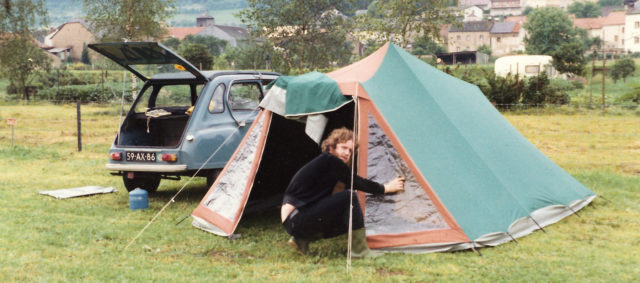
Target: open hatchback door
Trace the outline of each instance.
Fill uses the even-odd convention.
[[[193,65],[166,47],[159,43],[155,42],[115,42],[111,43],[103,43],[89,44],[88,47],[97,52],[105,56],[131,72],[143,81],[147,81],[154,75],[162,73],[174,73],[187,71],[194,76],[193,79],[200,81],[207,81],[206,77]]]
[[[195,176],[206,177],[210,185],[227,162],[258,113],[258,105],[264,94],[264,87],[280,75],[273,72],[251,71],[202,71],[163,45],[155,42],[117,42],[109,43],[90,44],[89,47],[122,66],[144,82],[136,94],[132,96],[133,102],[109,151],[109,162],[106,167],[112,174],[122,176],[125,187],[130,191],[138,187],[153,192],[158,188],[161,178],[176,180],[183,176]]]

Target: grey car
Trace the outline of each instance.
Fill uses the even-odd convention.
[[[138,187],[153,193],[158,187],[161,179],[178,179],[182,176],[196,176],[206,177],[208,186],[212,184],[219,171],[228,161],[258,113],[258,105],[264,94],[264,87],[278,77],[279,73],[252,71],[201,71],[172,51],[157,42],[119,42],[90,44],[90,48],[105,56],[127,69],[144,82],[122,124],[109,152],[109,161],[105,167],[114,174],[122,176],[125,187],[130,191]]]

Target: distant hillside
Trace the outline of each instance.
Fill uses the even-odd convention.
[[[247,6],[246,0],[218,0],[214,1],[200,0],[181,0],[176,2],[177,11],[172,18],[168,20],[169,26],[194,26],[196,17],[204,11],[215,18],[215,22],[218,24],[239,26],[242,22],[233,15]],[[48,10],[50,26],[57,26],[66,22],[84,17],[81,0],[46,0],[46,5]]]

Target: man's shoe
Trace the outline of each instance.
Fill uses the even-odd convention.
[[[303,255],[308,254],[309,250],[309,243],[312,241],[305,239],[300,239],[292,236],[287,243],[289,245],[296,249],[298,253],[302,254]]]

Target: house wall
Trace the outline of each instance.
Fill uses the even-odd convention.
[[[199,33],[196,35],[201,35],[212,36],[217,38],[228,42],[228,46],[231,47],[237,47],[238,45],[236,38],[235,38],[214,25],[212,26],[208,26],[203,30]]]
[[[625,50],[633,52],[640,52],[640,14],[627,14],[625,20]]]
[[[72,48],[70,53],[73,60],[76,61],[80,61],[82,52],[83,45],[95,42],[95,38],[91,32],[80,23],[67,23],[59,30],[56,33],[50,40],[50,45],[58,48],[65,47],[70,47]]]
[[[511,33],[491,34],[491,47],[493,56],[502,56],[514,53],[516,51],[524,51],[523,32],[517,33]]]
[[[520,7],[503,7],[505,8],[492,7],[489,14],[492,16],[502,16],[517,15],[521,15],[524,8]]]
[[[478,49],[482,44],[489,46],[491,45],[491,35],[487,30],[482,32],[449,32],[447,48],[449,52],[466,51],[474,51]]]
[[[479,8],[476,6],[471,6],[473,7],[466,8],[464,11],[464,21],[481,21],[483,18],[483,10]]]
[[[625,37],[624,31],[625,29],[625,25],[610,25],[606,26],[603,26],[602,33],[599,37],[604,40],[606,48],[615,48],[624,49]]]

